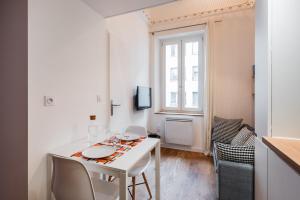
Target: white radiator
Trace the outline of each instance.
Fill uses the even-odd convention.
[[[166,143],[169,143],[183,145],[191,146],[193,143],[193,120],[188,118],[166,118],[165,123],[165,137]]]

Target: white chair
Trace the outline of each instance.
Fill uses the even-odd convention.
[[[83,164],[75,160],[67,158],[55,156],[52,156],[53,164],[53,170],[51,188],[55,200],[114,200],[118,198],[118,187],[114,184],[110,182],[106,182],[95,178],[91,178],[87,170]]]
[[[132,192],[130,193],[132,197],[133,200],[135,199],[135,195],[136,185],[145,184],[151,200],[152,196],[151,192],[145,173],[145,171],[149,165],[151,161],[151,153],[150,153],[146,155],[139,161],[139,162],[135,164],[133,168],[129,171],[128,176],[131,177],[132,177],[132,185],[128,187],[132,187]],[[140,126],[129,126],[126,130],[127,133],[131,133],[136,134],[142,136],[148,136],[147,132],[145,128]],[[140,183],[136,184],[136,177],[142,175],[144,180],[144,183]]]

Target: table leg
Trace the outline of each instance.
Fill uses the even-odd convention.
[[[156,195],[156,200],[160,200],[160,143],[158,143],[155,147],[155,180],[156,192],[155,197]]]
[[[126,173],[122,172],[121,171],[119,178],[120,182],[119,180],[119,193],[120,197],[119,200],[128,200],[128,195],[127,191],[128,185],[128,175],[126,171]]]

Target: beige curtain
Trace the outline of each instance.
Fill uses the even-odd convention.
[[[205,80],[205,85],[204,106],[204,127],[206,138],[206,153],[209,154],[211,149],[211,135],[213,116],[213,97],[214,69],[213,56],[214,44],[213,39],[215,22],[210,20],[207,24],[206,34],[207,38],[206,37],[207,45],[206,51]]]

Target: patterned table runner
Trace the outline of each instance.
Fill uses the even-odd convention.
[[[74,157],[81,158],[88,161],[94,161],[97,163],[107,164],[111,163],[118,158],[122,156],[127,152],[129,151],[134,147],[143,141],[146,137],[140,137],[139,139],[132,141],[126,141],[118,140],[118,142],[116,144],[117,149],[115,153],[110,156],[102,158],[94,159],[87,158],[83,156],[82,155],[82,151],[77,152],[71,155],[71,157]],[[112,136],[112,137],[100,143],[98,143],[92,146],[100,146],[104,145],[109,146],[113,146],[113,141],[117,140],[116,139],[116,136]]]

